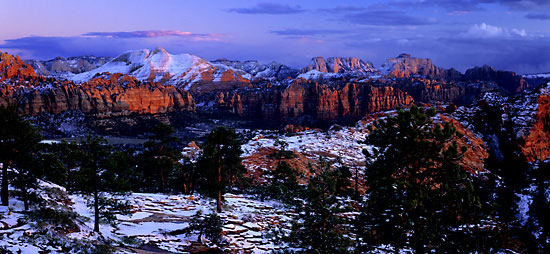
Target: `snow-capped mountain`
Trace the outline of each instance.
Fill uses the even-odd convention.
[[[287,66],[274,62],[267,64],[261,64],[257,61],[241,61],[218,60],[210,62],[198,56],[189,54],[180,54],[174,55],[169,53],[164,49],[159,47],[152,51],[146,49],[134,51],[129,51],[122,54],[103,65],[95,69],[75,75],[69,78],[74,81],[80,83],[86,82],[99,74],[106,72],[127,74],[136,78],[141,81],[162,82],[160,83],[183,87],[187,90],[192,89],[194,84],[211,83],[228,83],[241,82],[248,83],[253,80],[262,79],[278,79],[293,78],[297,76],[297,71]]]
[[[267,79],[271,80],[273,79],[280,80],[290,78],[294,78],[298,75],[298,70],[280,63],[273,62],[266,64],[262,64],[258,61],[253,60],[241,61],[235,61],[224,59],[213,60],[212,63],[222,68],[226,67],[232,68],[239,71],[242,76],[248,80],[253,81],[259,79]]]
[[[232,81],[240,78],[236,73],[227,73],[227,71],[217,68],[207,61],[197,56],[189,54],[183,54],[173,55],[169,53],[164,49],[159,47],[152,51],[147,49],[125,52],[112,60],[96,69],[73,76],[71,79],[76,82],[86,82],[98,74],[106,72],[127,74],[133,76],[142,81],[161,82],[172,85],[182,86],[184,85],[187,90],[191,84],[203,81]]]

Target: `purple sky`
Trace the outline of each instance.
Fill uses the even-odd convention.
[[[475,65],[489,64],[500,69],[511,70],[521,73],[550,72],[550,0],[451,0],[327,1],[323,0],[307,1],[269,1],[221,0],[217,1],[165,0],[25,0],[25,1],[0,1],[0,50],[19,55],[23,58],[49,59],[58,56],[66,57],[84,55],[115,56],[125,51],[162,46],[172,53],[190,53],[212,60],[219,58],[242,60],[256,59],[265,62],[274,60],[296,67],[303,67],[314,56],[354,56],[373,62],[377,67],[388,58],[405,52],[417,57],[431,58],[436,65],[448,68],[454,67],[462,71]]]

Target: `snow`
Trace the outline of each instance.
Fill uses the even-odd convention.
[[[539,73],[535,74],[527,74],[521,76],[524,78],[534,79],[539,78],[550,78],[550,73]]]
[[[371,149],[371,147],[359,142],[364,141],[368,133],[365,127],[356,126],[358,127],[351,127],[331,128],[327,132],[323,132],[316,130],[310,130],[288,136],[286,135],[270,135],[266,136],[260,134],[242,146],[243,153],[242,157],[247,157],[252,155],[260,148],[275,147],[275,141],[278,139],[287,143],[289,150],[301,153],[312,159],[319,159],[319,154],[329,159],[340,158],[344,164],[353,166],[361,165],[364,161],[363,149]]]

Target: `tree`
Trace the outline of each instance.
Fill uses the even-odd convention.
[[[330,163],[321,158],[319,173],[313,176],[310,180],[305,191],[304,203],[296,209],[298,214],[292,225],[292,230],[287,240],[295,247],[302,248],[305,253],[348,253],[351,240],[344,235],[347,233],[346,225],[348,221],[340,214],[345,211],[345,206],[340,199],[337,198],[337,180],[334,173],[331,169]]]
[[[389,244],[396,248],[407,247],[412,248],[420,254],[433,250],[442,252],[460,249],[466,252],[468,247],[479,251],[480,245],[471,244],[463,245],[467,241],[475,241],[474,232],[484,231],[480,229],[481,220],[487,218],[483,211],[481,202],[472,183],[472,176],[458,164],[458,162],[466,148],[459,149],[453,138],[460,134],[448,123],[436,124],[432,121],[436,111],[432,108],[426,111],[413,105],[409,110],[398,110],[397,115],[377,120],[365,142],[374,146],[373,152],[364,151],[367,160],[366,177],[368,187],[366,200],[361,215],[357,217],[356,230],[366,244],[357,247],[362,250],[368,249],[381,244]]]
[[[2,164],[2,172],[1,197],[2,205],[8,205],[9,196],[8,189],[9,181],[10,177],[8,173],[8,167],[17,168],[13,173],[16,187],[22,196],[25,205],[25,209],[28,209],[29,194],[28,189],[35,186],[38,175],[36,170],[33,166],[35,155],[38,151],[41,137],[37,130],[27,121],[22,118],[17,112],[16,108],[12,105],[0,106],[0,161]]]
[[[539,253],[547,253],[550,249],[550,218],[548,218],[548,212],[550,209],[550,196],[547,191],[550,189],[550,161],[540,163],[540,165],[534,169],[533,176],[535,188],[533,195],[533,200],[529,208],[528,215],[529,215],[528,224],[536,242],[536,246],[533,252],[537,251]]]
[[[221,208],[222,194],[225,190],[227,186],[234,184],[241,179],[246,170],[242,164],[242,160],[240,156],[242,153],[241,144],[234,130],[223,127],[215,127],[207,137],[203,146],[203,150],[198,162],[200,171],[203,175],[203,179],[202,184],[209,190],[209,194],[216,197],[217,203],[217,212],[221,212]]]
[[[148,182],[153,183],[152,186],[159,186],[158,190],[164,193],[167,189],[167,182],[171,175],[179,171],[179,161],[182,157],[181,152],[176,148],[176,144],[180,140],[172,135],[175,131],[170,125],[162,123],[156,126],[154,130],[154,135],[150,136],[149,140],[144,145],[144,151],[141,155],[139,166],[141,171]]]
[[[213,213],[208,215],[203,218],[202,211],[198,211],[195,215],[191,217],[190,224],[186,231],[186,236],[194,233],[198,233],[197,242],[202,243],[201,239],[203,235],[214,243],[219,244],[222,238],[222,229],[223,223],[221,219],[217,214]]]
[[[75,189],[83,193],[92,195],[93,199],[88,203],[94,209],[94,231],[99,232],[99,226],[100,218],[106,219],[109,223],[113,221],[115,213],[125,213],[129,212],[129,208],[127,204],[116,201],[103,194],[110,193],[120,194],[124,193],[126,189],[124,175],[118,173],[118,167],[117,162],[113,156],[112,147],[108,145],[104,138],[96,137],[89,134],[86,139],[80,142],[81,152],[77,158],[80,166],[77,172],[75,172]]]

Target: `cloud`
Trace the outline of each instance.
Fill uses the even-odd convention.
[[[325,8],[317,9],[317,11],[326,14],[340,16],[340,20],[354,24],[376,26],[410,26],[431,25],[436,23],[436,19],[417,16],[412,16],[403,11],[393,9],[393,7],[385,4],[374,4],[367,7],[363,6],[339,6],[332,8]]]
[[[298,5],[294,6],[280,4],[272,3],[259,3],[254,6],[247,8],[237,8],[229,9],[229,12],[233,12],[243,14],[270,14],[275,15],[288,14],[292,14],[305,12],[305,10]]]
[[[0,49],[8,50],[11,52],[15,52],[23,58],[27,59],[31,58],[36,59],[50,59],[59,56],[66,57],[84,55],[109,56],[115,56],[125,51],[146,48],[153,48],[159,45],[168,48],[172,48],[184,52],[190,49],[201,49],[209,47],[216,46],[226,43],[219,34],[195,34],[187,32],[175,31],[155,31],[113,32],[94,32],[86,33],[80,36],[61,37],[33,36],[5,40],[4,43],[0,44]]]
[[[509,29],[491,25],[484,23],[480,24],[475,24],[470,27],[465,33],[461,34],[462,37],[471,38],[502,38],[519,37],[523,37],[527,36],[526,30],[513,29]]]
[[[171,36],[182,37],[186,37],[195,39],[200,40],[218,40],[223,34],[197,34],[189,32],[176,30],[148,30],[146,31],[141,31],[119,32],[90,32],[81,35],[84,36],[97,37],[120,38],[144,38],[167,37]]]
[[[397,4],[404,7],[426,7],[437,6],[453,11],[477,11],[484,10],[483,5],[486,4],[495,4],[502,5],[508,7],[511,11],[524,10],[534,10],[539,9],[544,6],[550,6],[550,1],[546,0],[399,0]]]
[[[414,26],[435,24],[437,22],[433,19],[425,18],[426,17],[411,16],[402,11],[390,10],[366,10],[357,12],[345,15],[344,19],[352,23],[364,25],[383,26],[398,26],[409,25]]]
[[[528,19],[545,20],[550,20],[550,14],[538,13],[530,13],[525,16]]]
[[[305,36],[322,35],[339,34],[343,34],[348,33],[347,31],[331,29],[294,29],[290,28],[292,29],[276,30],[271,31],[271,33],[279,35],[290,36]]]

